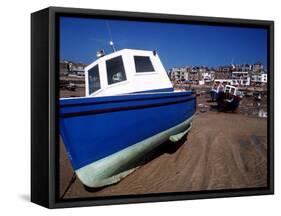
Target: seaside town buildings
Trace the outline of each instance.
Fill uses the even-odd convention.
[[[215,67],[199,66],[192,66],[176,67],[172,68],[167,72],[172,82],[179,83],[191,84],[191,83],[200,85],[207,84],[211,85],[215,82],[225,82],[237,86],[263,85],[266,85],[267,81],[267,72],[264,67],[260,62],[253,64],[233,64],[222,66]],[[78,63],[72,61],[60,60],[60,73],[61,77],[66,77],[78,79],[80,78],[84,79],[84,69],[87,65],[80,62]]]
[[[83,77],[84,75],[84,69],[87,65],[82,63],[82,62],[77,63],[70,61],[63,60],[61,61],[60,62],[60,75],[63,76],[70,76]]]
[[[169,76],[172,81],[178,83],[192,83],[201,85],[202,84],[212,84],[214,81],[219,82],[225,82],[237,86],[263,85],[267,84],[267,73],[263,66],[260,62],[253,64],[233,64],[224,66],[212,67],[200,66],[198,67],[188,66],[176,68],[173,68],[168,71]]]

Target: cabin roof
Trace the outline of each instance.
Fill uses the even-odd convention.
[[[88,65],[85,69],[87,69],[87,70],[91,68],[95,65],[99,63],[100,62],[105,61],[112,58],[122,55],[125,55],[131,53],[136,52],[136,55],[146,55],[151,54],[154,52],[150,50],[131,49],[125,48],[120,50],[119,50],[115,52],[109,54],[105,54],[105,55],[99,58],[98,58],[93,62]]]

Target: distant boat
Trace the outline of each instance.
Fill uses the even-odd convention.
[[[222,111],[231,110],[236,110],[239,106],[240,102],[242,98],[242,94],[238,89],[237,87],[230,85],[226,85],[220,84],[216,86],[212,88],[212,89],[210,92],[211,98],[212,100],[217,102],[219,110],[224,110]]]
[[[196,96],[194,91],[175,91],[162,64],[158,55],[155,51],[124,49],[107,55],[102,55],[85,69],[86,96],[78,98],[60,98],[60,132],[73,168],[83,184],[89,187],[100,187],[118,182],[135,169],[134,163],[143,159],[152,150],[167,140],[175,142],[182,138],[191,128],[192,120],[196,110]]]
[[[224,90],[224,86],[226,85],[230,85],[230,82],[228,81],[222,80],[224,81],[215,81],[213,86],[211,90],[210,91],[211,100],[215,102],[216,101],[217,101],[219,94],[219,92],[223,92]]]
[[[262,98],[261,93],[257,92],[254,92],[253,95],[255,100],[260,101]]]

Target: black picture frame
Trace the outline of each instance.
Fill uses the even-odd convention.
[[[175,15],[147,13],[116,11],[85,9],[54,7],[50,7],[31,14],[31,201],[40,205],[50,208],[76,207],[80,206],[103,205],[131,203],[151,202],[198,199],[260,195],[274,194],[274,21],[238,19],[207,17],[197,16]],[[232,26],[262,27],[268,29],[268,54],[267,58],[269,75],[268,80],[268,130],[267,171],[268,187],[263,188],[219,190],[191,192],[169,193],[157,194],[116,196],[100,198],[86,198],[72,199],[68,201],[57,199],[58,175],[57,171],[58,157],[58,149],[57,145],[59,137],[58,126],[58,97],[59,93],[58,70],[59,54],[58,25],[57,20],[61,15],[76,17],[93,17],[132,20],[153,21],[171,23],[187,23],[211,25]]]

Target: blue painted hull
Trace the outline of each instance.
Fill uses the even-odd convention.
[[[218,105],[221,110],[228,111],[232,111],[236,110],[239,106],[240,105],[240,101],[241,99],[237,97],[232,100],[230,101],[223,100],[221,101],[218,101]]]
[[[74,170],[78,170],[90,164],[106,158],[131,146],[178,125],[185,121],[193,116],[196,110],[196,97],[193,91],[187,92],[175,92],[155,93],[100,97],[63,99],[60,100],[60,132]]]
[[[211,100],[213,101],[217,101],[218,97],[218,95],[217,91],[212,89],[210,92]]]
[[[217,97],[217,101],[219,108],[220,109],[224,111],[233,111],[237,109],[239,107],[241,99],[239,96],[234,96],[230,97],[233,99],[229,100],[225,99],[227,98],[227,94],[222,92],[220,92]]]

